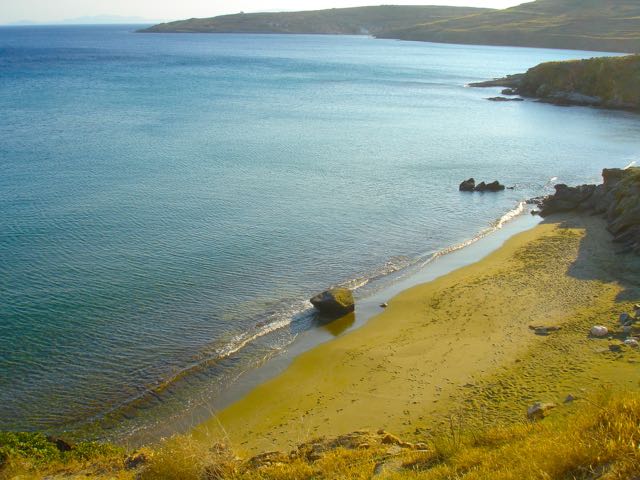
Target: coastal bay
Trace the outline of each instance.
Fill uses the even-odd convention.
[[[223,480],[419,478],[528,478],[532,463],[548,478],[577,478],[574,472],[606,473],[602,480],[634,478],[639,464],[640,396],[638,378],[640,319],[640,169],[636,168],[639,122],[632,112],[585,108],[561,109],[535,102],[491,104],[469,81],[505,74],[553,57],[579,59],[585,52],[400,43],[358,37],[210,36],[143,36],[110,27],[0,29],[0,46],[22,38],[22,48],[9,47],[6,88],[0,95],[8,120],[0,128],[7,141],[1,194],[0,269],[0,366],[9,388],[0,389],[0,477]],[[593,84],[589,71],[615,68],[598,79],[620,80],[610,97],[634,101],[637,57],[551,64],[555,89],[565,92],[567,64]],[[102,125],[79,146],[60,136],[56,122],[24,121],[49,116],[83,129],[92,122]],[[339,311],[356,311],[330,323],[321,313],[323,287],[344,294]],[[163,92],[191,83],[175,97],[149,94],[140,74]],[[105,50],[69,49],[68,42],[80,38]],[[543,220],[530,216],[526,203],[535,204]],[[549,79],[546,62],[536,90]],[[602,170],[603,185],[578,185],[596,180]]]
[[[1,250],[0,316],[6,333],[0,337],[0,365],[8,385],[0,391],[0,430],[30,430],[112,441],[158,438],[203,421],[238,380],[317,327],[308,298],[333,284],[354,288],[359,299],[434,255],[477,236],[529,198],[551,192],[554,179],[571,185],[596,181],[604,167],[622,167],[637,158],[640,123],[632,113],[556,108],[531,102],[493,104],[486,101],[487,91],[464,87],[469,83],[521,71],[540,62],[594,55],[587,52],[449,45],[381,40],[358,36],[224,35],[138,35],[131,26],[0,28],[0,44],[6,48],[0,104],[6,114],[0,129],[4,141],[0,185]],[[515,187],[491,195],[459,193],[458,182],[470,176]]]

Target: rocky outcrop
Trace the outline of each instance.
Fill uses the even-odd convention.
[[[314,296],[310,300],[314,307],[322,313],[333,316],[340,316],[354,311],[355,307],[354,299],[351,290],[344,288],[334,288],[325,291]]]
[[[470,83],[469,86],[472,87],[482,88],[495,87],[504,87],[510,91],[510,95],[517,94],[517,92],[522,83],[525,73],[521,74],[517,74],[509,75],[505,77],[479,82]]]
[[[620,57],[605,57],[574,61],[544,63],[530,69],[526,73],[470,84],[473,87],[505,87],[504,95],[519,95],[523,97],[535,98],[543,102],[566,106],[575,105],[640,111],[640,89],[636,88],[640,80],[640,54]],[[493,97],[489,100],[502,101],[500,97]]]
[[[629,168],[624,170],[620,169],[603,169],[603,183],[599,185],[584,185],[572,187],[562,184],[555,186],[556,194],[540,199],[538,203],[540,208],[539,214],[544,217],[560,212],[577,211],[602,215],[607,219],[608,229],[614,236],[614,242],[622,244],[624,251],[633,251],[640,254],[640,168]]]
[[[459,185],[459,191],[472,192],[496,192],[505,190],[506,187],[498,182],[497,180],[489,183],[482,182],[476,185],[474,177],[464,181]]]
[[[258,455],[242,463],[240,471],[255,469],[276,464],[286,464],[298,460],[310,463],[317,462],[337,449],[354,450],[364,450],[375,449],[384,451],[388,454],[395,455],[398,450],[423,450],[428,448],[424,443],[414,444],[403,441],[394,435],[382,430],[375,434],[364,430],[360,430],[333,438],[326,438],[322,437],[310,440],[299,445],[288,453],[274,451]]]

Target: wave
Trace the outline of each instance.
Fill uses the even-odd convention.
[[[228,357],[239,351],[251,342],[290,325],[297,316],[312,308],[310,301],[302,301],[289,306],[271,315],[265,320],[258,323],[250,331],[241,333],[235,336],[225,345],[216,351],[216,359],[222,359]]]
[[[402,256],[397,256],[389,259],[382,265],[364,275],[340,283],[335,285],[337,287],[348,288],[352,290],[357,290],[374,281],[404,269],[415,263],[410,257]]]
[[[527,205],[525,201],[520,201],[515,208],[507,212],[498,219],[491,223],[491,225],[477,233],[474,237],[459,243],[450,246],[436,252],[423,261],[423,265],[426,265],[436,259],[467,247],[475,243],[505,226],[509,222],[520,216],[527,211]]]
[[[527,209],[526,201],[520,201],[517,205],[470,239],[450,246],[430,254],[426,257],[411,258],[406,256],[398,256],[390,258],[382,265],[363,275],[335,284],[334,287],[343,287],[356,291],[375,281],[417,265],[423,266],[435,259],[466,247],[476,242],[490,234],[502,228],[507,224],[523,214]],[[298,319],[313,311],[311,303],[307,300],[301,300],[288,305],[269,315],[266,319],[259,322],[249,331],[238,334],[227,341],[225,345],[217,349],[213,357],[205,361],[210,362],[214,359],[220,360],[236,353],[252,342],[271,333],[289,326]]]

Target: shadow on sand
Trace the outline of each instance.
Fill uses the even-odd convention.
[[[621,253],[620,246],[613,242],[613,237],[606,229],[606,222],[603,218],[586,214],[559,214],[551,216],[542,223],[558,224],[564,228],[574,228],[584,230],[585,234],[580,243],[577,257],[568,269],[567,274],[581,280],[592,280],[619,284],[622,290],[616,297],[618,303],[640,302],[640,256],[633,253]]]

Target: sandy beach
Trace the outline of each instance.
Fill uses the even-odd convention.
[[[426,438],[450,422],[453,415],[464,424],[492,424],[523,419],[528,406],[538,400],[561,403],[568,394],[579,397],[604,386],[638,387],[636,370],[640,354],[630,349],[611,353],[609,344],[616,339],[592,339],[587,335],[592,324],[604,324],[615,334],[618,315],[640,299],[640,287],[634,274],[640,265],[637,257],[618,255],[602,220],[594,217],[569,215],[552,217],[535,228],[510,238],[502,248],[480,261],[424,285],[415,286],[390,300],[387,309],[362,327],[299,356],[283,374],[263,384],[195,429],[196,437],[225,439],[235,450],[247,453],[286,449],[314,437],[336,435],[360,429],[376,430],[381,428],[416,439]],[[558,326],[562,329],[543,337],[532,333],[531,325]]]

